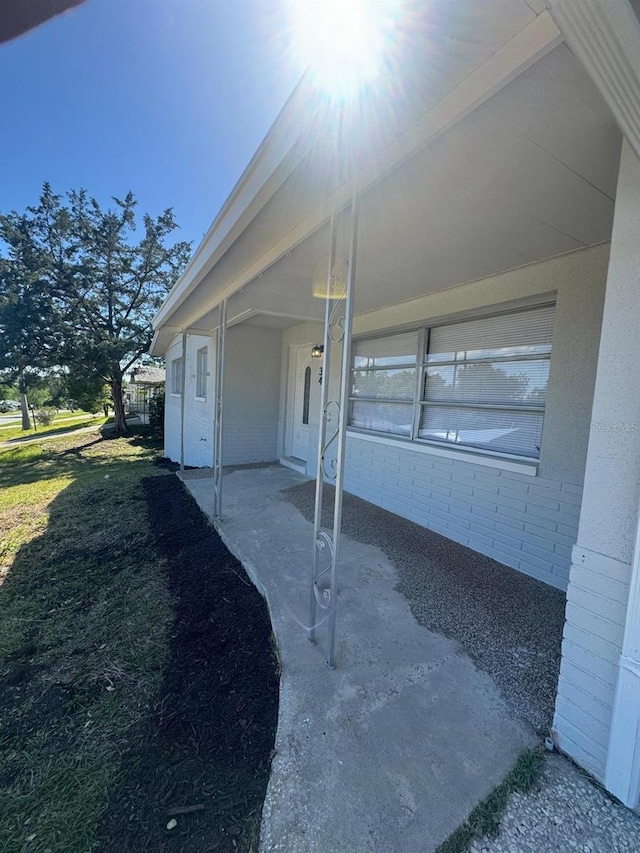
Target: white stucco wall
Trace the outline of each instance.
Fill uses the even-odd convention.
[[[577,543],[574,549],[567,600],[567,613],[554,730],[559,744],[599,779],[604,780],[619,662],[627,614],[627,603],[640,496],[640,395],[638,387],[638,366],[640,362],[640,162],[625,144],[621,162],[598,362],[582,505]],[[630,754],[640,746],[636,730],[635,741],[628,744]]]
[[[353,335],[421,325],[452,317],[556,298],[557,305],[548,397],[540,462],[535,476],[484,464],[481,455],[460,452],[456,458],[444,457],[425,445],[353,432],[348,437],[345,477],[347,490],[563,590],[568,584],[571,548],[576,541],[591,411],[609,245],[603,245],[572,253],[355,318]],[[321,324],[302,324],[283,333],[283,347],[321,337]],[[330,381],[335,388],[340,359],[333,359]],[[315,458],[310,458],[306,473],[315,474]]]
[[[254,326],[238,325],[228,329],[226,339],[223,456],[224,465],[231,465],[276,461],[278,455],[277,444],[280,391],[281,331]]]

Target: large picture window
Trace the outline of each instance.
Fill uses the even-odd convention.
[[[545,306],[438,326],[414,332],[355,342],[352,376],[350,425],[357,428],[401,435],[414,439],[539,458],[548,382],[554,315],[554,305]]]

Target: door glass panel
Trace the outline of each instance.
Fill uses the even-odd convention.
[[[310,391],[311,389],[311,367],[307,366],[305,370],[304,377],[303,405],[302,422],[305,426],[309,424]]]

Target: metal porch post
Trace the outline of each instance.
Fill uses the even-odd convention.
[[[331,219],[331,240],[327,282],[324,341],[323,385],[321,399],[321,419],[319,435],[314,532],[314,550],[311,583],[309,641],[316,642],[317,606],[328,613],[328,626],[327,664],[332,669],[335,664],[335,642],[337,611],[337,582],[340,551],[343,495],[344,463],[349,403],[351,356],[351,338],[353,311],[353,295],[356,271],[358,224],[358,204],[354,197],[350,210],[350,244],[346,280],[342,283],[338,277],[338,264],[335,257],[336,250],[335,215]],[[322,528],[323,479],[335,482],[332,532]],[[335,395],[329,393],[331,354],[332,348],[341,344],[342,348],[340,384]]]
[[[227,302],[226,298],[219,306],[219,316],[217,342],[216,357],[215,382],[214,423],[214,469],[213,473],[214,497],[214,509],[215,517],[219,519],[222,513],[223,451],[223,407],[224,373]]]
[[[186,345],[187,335],[183,330],[182,334],[181,363],[181,384],[180,407],[180,471],[184,472],[184,436],[185,414],[186,371]]]

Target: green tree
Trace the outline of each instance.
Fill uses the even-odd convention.
[[[55,331],[57,363],[108,385],[114,410],[115,435],[124,435],[127,430],[122,395],[123,379],[126,371],[149,349],[152,338],[151,320],[188,260],[191,245],[182,241],[169,243],[168,239],[177,226],[170,208],[155,218],[145,215],[139,225],[136,221],[135,210],[137,203],[131,192],[123,199],[113,198],[114,207],[105,210],[83,190],[69,192],[64,198],[54,193],[49,185],[45,183],[38,206],[28,208],[25,214],[12,213],[0,217],[0,235],[14,254],[17,239],[29,245],[21,275],[34,275],[31,259],[36,259],[39,279],[47,282]]]
[[[109,386],[98,376],[87,376],[83,374],[77,374],[72,372],[65,377],[63,394],[67,401],[75,408],[79,408],[87,412],[96,413],[111,403],[111,396]]]
[[[56,360],[61,341],[61,330],[58,321],[56,307],[51,297],[50,283],[46,275],[46,260],[30,241],[28,224],[24,219],[16,216],[9,231],[0,231],[0,236],[9,236],[7,257],[0,257],[0,381],[17,388],[20,396],[22,416],[22,429],[29,430],[28,394],[30,390],[42,386],[47,371]]]

